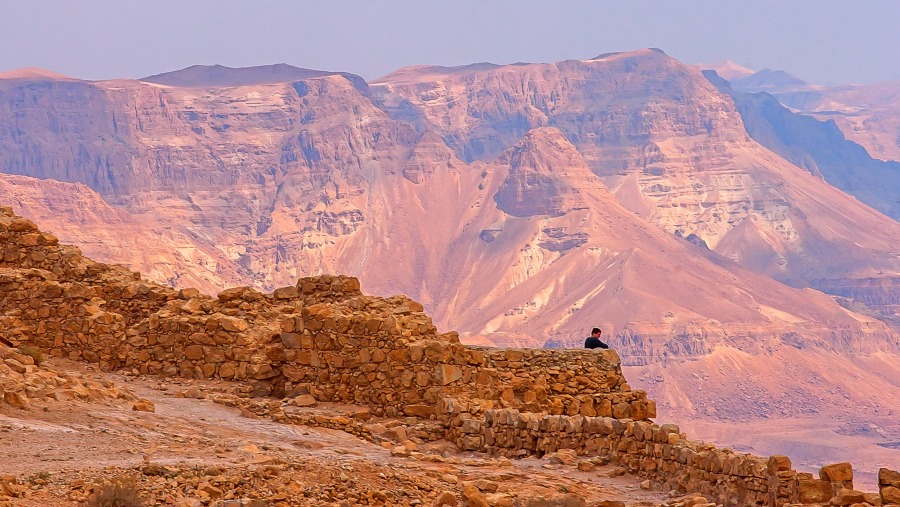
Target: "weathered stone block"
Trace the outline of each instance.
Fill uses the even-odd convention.
[[[896,487],[900,488],[900,472],[895,471],[885,468],[880,468],[878,476],[880,485],[887,485]]]
[[[190,345],[184,349],[184,357],[189,360],[196,361],[200,360],[204,358],[204,352],[202,347],[198,345]]]
[[[831,500],[831,504],[844,507],[859,503],[862,503],[866,501],[866,495],[862,492],[845,488],[841,488]]]
[[[853,478],[852,465],[846,461],[842,463],[833,464],[825,466],[820,469],[820,479],[831,482],[843,482],[852,481]]]
[[[405,414],[410,416],[424,418],[430,418],[434,413],[434,405],[414,404],[405,406],[403,410]]]
[[[299,289],[295,286],[288,286],[286,287],[277,288],[273,292],[273,296],[277,299],[281,300],[290,299],[296,299],[299,295]]]
[[[888,505],[895,504],[900,505],[900,488],[893,486],[882,486],[880,490],[881,498],[884,505]]]
[[[260,380],[271,378],[277,375],[277,372],[274,371],[271,365],[266,363],[260,364],[250,364],[247,369],[247,374],[250,378]]]
[[[778,472],[791,470],[792,468],[791,460],[786,456],[778,455],[774,455],[769,458],[768,463],[768,469],[770,474],[774,474]]]
[[[819,480],[811,478],[798,481],[798,489],[799,499],[801,503],[824,503],[829,501],[833,495],[833,489],[831,483],[827,481]]]
[[[279,336],[283,346],[287,348],[297,349],[302,347],[301,335],[291,332],[282,332]]]
[[[437,383],[441,385],[447,385],[462,378],[463,372],[461,368],[455,365],[441,364],[437,366],[436,365],[434,378]]]

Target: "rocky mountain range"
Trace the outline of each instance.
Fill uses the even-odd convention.
[[[868,205],[896,219],[900,216],[900,162],[875,159],[860,145],[847,139],[833,120],[823,121],[811,116],[794,112],[781,104],[775,96],[765,92],[739,92],[714,74],[704,71],[705,75],[724,93],[729,94],[734,100],[749,134],[758,142],[795,164],[826,180],[832,185],[856,197]]]
[[[198,66],[137,81],[87,82],[38,73],[8,76],[2,83],[5,117],[16,119],[3,128],[1,164],[6,172],[90,187],[50,193],[81,196],[89,210],[112,205],[121,219],[167,244],[159,254],[146,247],[114,259],[147,269],[152,276],[177,285],[189,279],[208,290],[242,282],[270,288],[309,272],[335,271],[359,274],[375,291],[411,293],[433,307],[445,323],[458,322],[474,335],[507,334],[549,338],[578,335],[578,329],[564,326],[568,310],[549,311],[534,299],[537,292],[581,298],[587,295],[543,286],[511,301],[509,290],[538,275],[559,281],[555,258],[590,250],[591,233],[570,217],[621,204],[611,224],[643,219],[634,229],[649,229],[647,222],[794,286],[843,287],[860,283],[888,293],[899,264],[895,248],[898,224],[800,171],[750,139],[734,103],[699,74],[655,49],[554,64],[478,65],[455,68],[419,67],[403,69],[370,84],[355,76],[278,66],[243,69]],[[488,267],[495,283],[460,291],[470,281],[485,282],[477,262],[502,246],[506,273]],[[660,316],[634,315],[623,309],[606,318],[618,334],[632,321],[661,322]],[[510,233],[514,221],[527,222],[532,230],[513,243],[495,240]],[[595,237],[617,236],[623,244],[615,254],[648,242],[623,236],[622,228]],[[75,205],[40,199],[48,215],[73,216],[60,207]],[[38,193],[39,184],[7,178],[11,202],[23,185]],[[667,306],[682,305],[682,298],[659,296]],[[440,234],[433,241],[422,233],[424,223]],[[387,271],[370,268],[407,257]],[[548,175],[559,164],[579,170]],[[41,205],[20,203],[35,216]],[[604,195],[584,197],[592,187]],[[728,322],[711,311],[702,315]]]
[[[405,293],[426,305],[439,328],[460,330],[467,342],[511,346],[578,346],[589,327],[599,325],[665,409],[743,419],[786,415],[800,401],[814,413],[867,399],[866,389],[845,390],[843,373],[866,377],[884,393],[865,402],[871,413],[888,418],[897,385],[883,380],[884,372],[896,371],[899,346],[895,321],[900,293],[900,230],[884,183],[893,169],[854,151],[831,132],[796,116],[735,88],[730,90],[658,50],[647,49],[555,63],[404,68],[369,83],[356,75],[277,66],[236,69],[199,66],[137,80],[83,81],[33,69],[0,75],[0,201],[98,259],[126,264],[161,282],[213,292],[236,284],[271,289],[319,272],[358,275],[366,291],[378,294]],[[721,373],[723,381],[707,390],[653,390],[660,374],[687,384],[702,363]],[[839,359],[851,354],[869,367],[852,370]],[[734,370],[746,371],[748,383],[724,381]],[[837,147],[824,154],[820,144],[833,139]]]
[[[702,66],[716,71],[723,70],[726,74],[718,73],[729,80],[735,91],[750,93],[766,92],[776,97],[780,103],[794,111],[825,121],[833,121],[848,139],[864,147],[873,158],[885,161],[900,161],[900,122],[897,115],[900,104],[900,82],[887,82],[826,86],[809,83],[784,71],[766,69],[756,72],[746,68],[737,73],[733,64]]]

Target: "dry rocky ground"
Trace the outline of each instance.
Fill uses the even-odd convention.
[[[460,452],[447,441],[427,442],[414,419],[373,418],[366,409],[349,405],[317,404],[302,397],[288,401],[252,397],[252,389],[245,384],[147,377],[129,373],[105,373],[79,363],[54,358],[39,365],[23,364],[20,372],[0,371],[0,380],[6,382],[6,403],[0,402],[0,505],[56,507],[84,504],[103,481],[119,479],[136,486],[147,505],[261,505],[284,506],[317,505],[487,505],[508,506],[657,505],[681,502],[666,492],[643,490],[640,479],[604,462],[561,453],[540,459],[510,460]],[[307,426],[276,421],[268,413],[284,413],[293,421],[307,421]],[[17,391],[11,383],[18,381],[26,387]],[[29,361],[17,355],[18,364]]]

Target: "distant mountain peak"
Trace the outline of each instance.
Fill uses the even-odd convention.
[[[712,70],[721,77],[730,81],[748,77],[756,73],[757,71],[748,67],[739,64],[731,60],[725,60],[725,61],[709,64],[700,64],[699,67],[703,70]]]
[[[333,75],[341,75],[353,80],[362,78],[348,73],[324,71],[301,68],[282,63],[279,64],[233,68],[217,64],[213,65],[194,65],[180,70],[153,75],[140,79],[142,81],[169,86],[199,88],[226,87],[284,83]]]
[[[570,211],[585,208],[583,191],[600,190],[605,193],[605,189],[599,179],[590,170],[581,155],[557,127],[540,127],[528,131],[520,141],[506,152],[503,158],[509,163],[510,172],[495,197],[499,209],[512,216],[560,216]]]
[[[803,90],[815,86],[783,70],[776,70],[769,68],[765,68],[751,75],[737,79],[729,79],[733,87],[736,91],[756,92],[763,91],[776,91]]]
[[[471,64],[455,66],[425,65],[416,65],[403,67],[372,81],[374,83],[385,81],[410,80],[421,79],[426,77],[441,76],[447,76],[493,70],[503,66],[498,64],[487,62],[480,62]],[[529,65],[529,63],[518,62],[510,65]]]
[[[668,56],[662,49],[656,48],[644,48],[635,50],[619,52],[613,52],[603,53],[592,58],[589,60],[601,60],[616,57],[635,57],[650,54],[660,54]]]
[[[0,79],[25,79],[38,80],[42,79],[49,80],[74,80],[74,78],[45,69],[34,67],[29,67],[0,73]]]

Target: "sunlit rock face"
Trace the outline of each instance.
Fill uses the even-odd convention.
[[[664,356],[705,354],[711,345],[690,337],[725,337],[729,326],[779,339],[789,327],[818,338],[834,324],[856,334],[860,324],[826,298],[793,292],[750,271],[770,275],[796,286],[844,287],[862,277],[875,286],[896,273],[896,224],[751,141],[732,101],[699,73],[655,49],[557,63],[405,68],[370,84],[353,75],[274,66],[245,69],[195,67],[138,81],[87,82],[56,76],[25,74],[0,78],[0,106],[8,119],[0,130],[0,166],[7,172],[69,183],[4,176],[2,198],[99,258],[129,263],[159,280],[213,290],[240,282],[271,289],[307,274],[338,272],[358,275],[373,293],[405,292],[427,303],[441,323],[494,343],[535,344],[579,339],[587,322],[606,322],[641,362]],[[796,311],[785,308],[786,301],[799,298]],[[727,257],[750,269],[741,271]]]
[[[354,75],[287,68],[195,68],[137,81],[87,82],[39,72],[0,75],[0,200],[100,261],[125,263],[159,281],[213,293],[228,286],[249,285],[264,289],[293,285],[298,277],[333,272],[358,276],[366,292],[382,295],[404,293],[423,303],[441,330],[459,329],[465,342],[512,346],[580,346],[590,328],[597,325],[666,410],[715,415],[730,411],[742,418],[785,415],[802,400],[810,413],[835,414],[835,407],[864,406],[867,413],[888,417],[893,398],[888,379],[897,372],[897,335],[869,311],[896,312],[900,234],[896,223],[752,140],[731,98],[718,90],[699,72],[653,49],[560,63],[407,68],[368,84]],[[841,297],[846,309],[818,290],[787,287],[771,277],[797,287],[817,287]],[[843,388],[846,378],[863,379],[851,391]],[[873,398],[861,385],[880,387]]]

